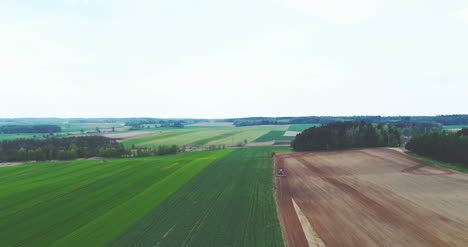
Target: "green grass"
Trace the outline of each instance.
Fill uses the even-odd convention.
[[[15,134],[0,134],[0,141],[7,140],[11,140],[23,138],[30,139],[34,138],[39,139],[44,139],[43,137],[44,133],[19,133]]]
[[[207,144],[211,142],[216,140],[225,138],[230,137],[240,132],[238,131],[232,131],[224,133],[223,133],[219,135],[215,136],[214,136],[200,140],[197,141],[191,144],[198,146],[202,146]]]
[[[62,128],[62,132],[78,132],[82,130],[87,131],[92,130],[96,130],[96,127],[100,129],[111,129],[112,127],[117,128],[125,127],[118,123],[110,123],[106,124],[100,123],[91,124],[81,123],[60,123],[62,124],[57,124]]]
[[[283,246],[281,231],[273,195],[271,151],[288,151],[289,147],[261,147],[257,148],[241,148],[216,161],[194,177],[191,181],[186,184],[124,233],[117,239],[110,246],[243,246]]]
[[[462,164],[458,164],[443,162],[435,160],[410,152],[405,152],[409,155],[426,162],[439,166],[454,170],[466,173],[468,173],[468,166]]]
[[[443,129],[457,129],[468,128],[468,125],[445,125],[444,124]]]
[[[161,134],[130,139],[123,141],[123,144],[128,147],[134,144],[137,146],[147,146],[170,145],[175,144],[180,146],[183,145],[187,145],[191,144],[199,146],[208,145],[227,145],[236,144],[245,140],[251,142],[263,135],[264,135],[273,130],[283,130],[287,127],[280,125],[275,126],[266,126],[244,127],[227,127],[205,128],[192,128],[175,130]]]
[[[271,131],[266,134],[254,140],[254,142],[265,142],[279,140],[291,140],[295,138],[292,136],[284,136],[285,131]]]
[[[293,124],[289,126],[288,131],[299,131],[301,132],[311,127],[317,127],[321,125],[319,124]]]
[[[233,150],[218,150],[216,151],[187,153],[169,156],[98,161],[51,162],[0,168],[0,230],[1,246],[105,246],[149,212],[215,160],[227,155]]]
[[[136,144],[138,146],[147,146],[170,145],[186,145],[195,143],[199,142],[204,143],[217,136],[224,136],[228,133],[233,132],[233,128],[225,128],[221,129],[217,128],[211,128],[207,129],[182,129],[178,131],[164,133],[162,134],[132,139],[127,140],[123,142],[126,147],[132,144]]]
[[[123,145],[127,147],[132,146],[130,145],[143,146],[151,146],[153,142],[154,143],[167,144],[162,142],[165,142],[163,141],[170,138],[177,137],[181,135],[185,135],[194,132],[194,130],[190,130],[180,129],[179,130],[175,130],[170,132],[165,132],[161,134],[157,134],[148,136],[140,137],[129,139],[122,141]]]
[[[264,126],[244,127],[240,127],[234,128],[239,132],[229,137],[219,139],[209,142],[208,145],[221,145],[219,144],[231,145],[239,143],[245,141],[243,140],[247,140],[247,142],[252,142],[258,138],[268,133],[269,131],[276,130],[280,131],[280,130],[284,131],[287,127],[283,125],[272,125],[268,126]]]

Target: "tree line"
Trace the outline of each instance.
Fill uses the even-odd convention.
[[[129,130],[136,130],[145,128],[149,128],[151,127],[149,126],[154,124],[154,128],[172,127],[175,128],[183,128],[184,126],[185,121],[181,120],[170,120],[150,119],[131,119],[133,120],[126,121],[124,125],[129,126],[132,128]]]
[[[181,152],[185,151],[184,150],[179,148],[177,145],[158,145],[160,146],[152,147],[138,147],[132,146],[131,152],[133,157],[141,157],[156,156],[174,154]]]
[[[38,125],[0,125],[0,133],[3,134],[26,133],[52,133],[61,132],[61,127],[57,125],[45,124],[42,124]]]
[[[307,129],[295,137],[291,144],[292,148],[296,151],[306,151],[329,150],[333,150],[351,148],[377,147],[388,146],[400,146],[402,143],[401,132],[397,126],[386,124],[373,124],[362,121],[347,121],[345,122],[338,122],[325,125],[318,127],[314,127]]]
[[[394,122],[390,124],[399,127],[403,135],[408,137],[417,134],[421,134],[429,132],[439,132],[443,130],[443,125],[439,123],[432,121],[402,121],[398,122]]]
[[[0,142],[0,161],[15,161],[36,160],[40,161],[45,160],[63,160],[79,158],[86,158],[98,156],[103,157],[119,157],[129,153],[122,144],[108,138],[101,136],[81,136],[79,137],[55,138],[48,138],[43,140],[33,139],[27,139],[5,140]]]
[[[56,160],[67,160],[79,158],[102,157],[141,157],[174,154],[185,151],[176,145],[163,145],[148,148],[144,147],[136,147],[126,148],[120,143],[112,139],[102,136],[79,136],[75,137],[57,138],[53,137],[42,140],[34,139],[27,139],[5,140],[0,142],[0,162],[22,161],[37,160],[35,161]]]
[[[420,155],[432,158],[438,160],[448,162],[462,163],[468,167],[468,128],[465,128],[458,132],[432,132],[416,135],[413,136],[410,141],[406,144],[406,148],[410,151]]]
[[[232,122],[236,126],[266,125],[289,124],[321,124],[323,125],[336,122],[355,121],[364,121],[369,123],[386,124],[400,122],[432,122],[437,124],[450,125],[459,125],[468,124],[468,115],[439,115],[437,116],[315,116],[293,117],[260,117],[238,118],[226,119],[222,121]]]

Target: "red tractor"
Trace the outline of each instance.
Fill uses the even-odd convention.
[[[283,168],[280,168],[278,171],[277,175],[275,176],[278,177],[286,177],[286,176],[284,172]]]

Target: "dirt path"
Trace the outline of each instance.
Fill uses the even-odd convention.
[[[6,162],[4,163],[0,163],[0,167],[5,167],[14,166],[26,164],[23,162]]]
[[[316,236],[314,245],[320,244],[317,239],[323,241],[324,246],[468,246],[468,175],[433,166],[412,158],[398,151],[382,148],[332,152],[298,153],[277,155],[275,161],[276,169],[284,168],[288,177],[277,178],[278,203],[283,232],[288,246],[312,246],[309,236]],[[305,215],[311,227],[307,227],[307,222],[301,222],[301,213]]]

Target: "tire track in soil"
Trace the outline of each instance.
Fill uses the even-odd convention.
[[[295,199],[313,227],[326,246],[389,246],[399,245],[406,246],[468,246],[468,229],[467,225],[452,220],[432,210],[414,203],[400,196],[394,192],[374,184],[360,180],[353,174],[348,173],[330,159],[332,153],[328,152],[325,159],[320,158],[320,153],[299,153],[276,156],[275,169],[284,168],[288,177],[276,179],[278,194],[278,204],[284,237],[288,246],[308,246],[305,236],[291,202],[291,198]],[[391,159],[383,159],[378,155],[369,155],[380,160],[384,164],[392,162],[391,166],[400,171],[397,167],[403,165]],[[322,191],[310,191],[311,188],[321,189],[320,185],[327,187]],[[354,154],[362,155],[357,149]],[[354,232],[354,236],[344,236]],[[355,222],[356,218],[363,222]],[[330,195],[334,190],[337,194]],[[306,161],[303,157],[310,157]],[[308,186],[309,180],[312,186]],[[345,221],[339,222],[340,218]]]
[[[350,196],[358,203],[373,213],[371,214],[379,217],[381,221],[400,227],[404,227],[406,231],[418,236],[424,236],[423,241],[427,242],[427,246],[447,246],[447,244],[434,236],[414,222],[410,221],[403,217],[399,217],[399,212],[395,212],[373,200],[351,186],[346,183],[339,180],[332,176],[327,175],[327,173],[313,165],[308,165],[307,161],[300,157],[295,157],[301,164],[314,172],[323,180],[333,185],[337,188]],[[393,204],[401,204],[401,203],[394,201]]]
[[[286,246],[291,247],[309,247],[304,231],[295,211],[291,198],[292,191],[291,190],[288,181],[285,176],[276,178],[277,198],[277,203],[279,211],[279,216],[284,239]],[[278,161],[279,162],[275,162],[275,172],[280,168],[285,168],[284,163],[284,159],[290,156],[288,155],[284,155],[280,156],[276,156]]]

